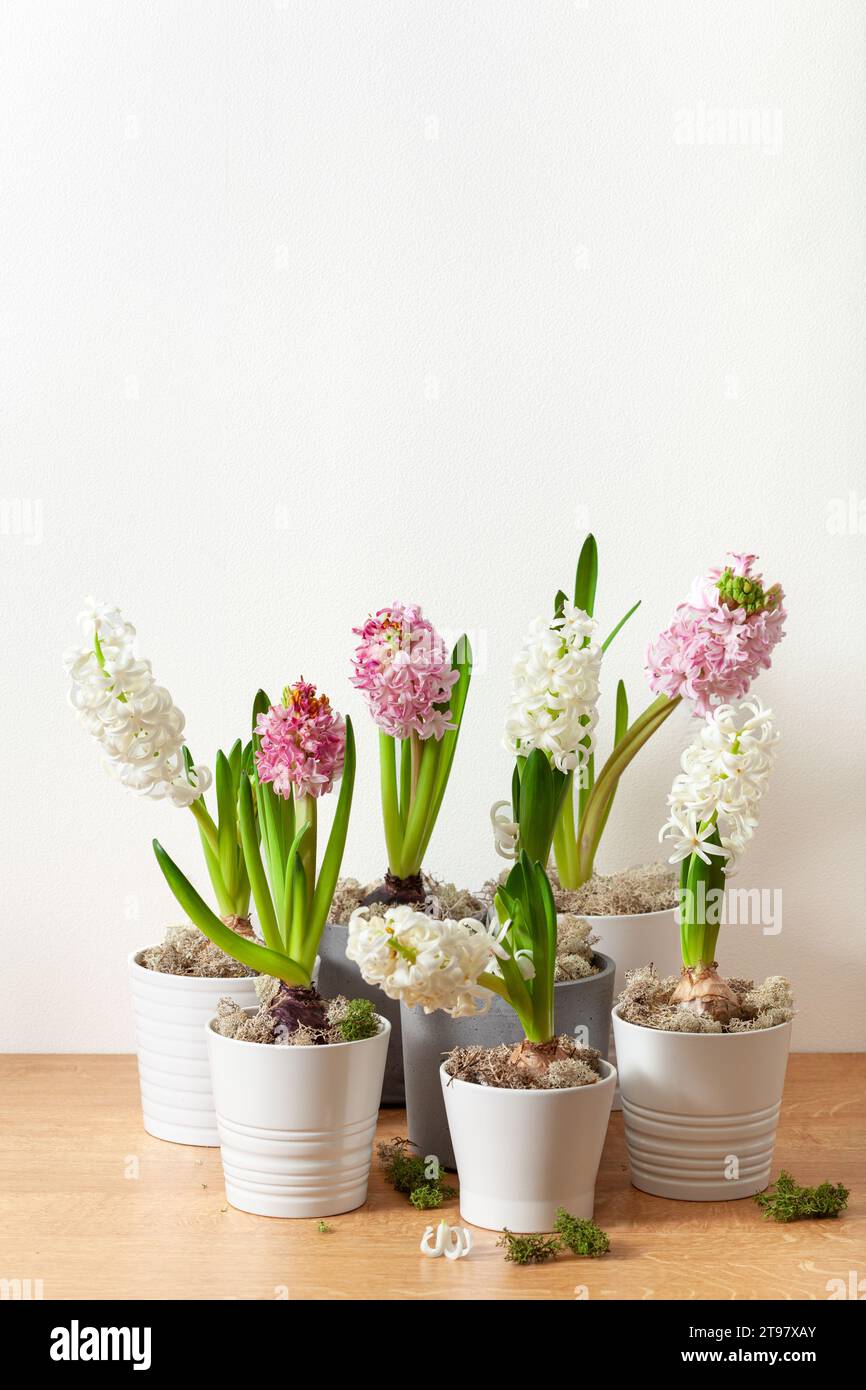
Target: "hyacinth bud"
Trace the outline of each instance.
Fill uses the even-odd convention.
[[[726,567],[717,581],[717,585],[722,601],[730,607],[741,607],[749,614],[776,608],[781,603],[782,593],[780,585],[776,584],[765,592],[762,586],[761,577],[735,574],[731,567]]]

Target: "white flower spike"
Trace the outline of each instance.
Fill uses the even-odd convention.
[[[135,628],[121,616],[119,610],[90,599],[79,619],[84,644],[65,653],[65,666],[72,682],[68,697],[81,722],[101,746],[108,767],[126,787],[156,799],[168,797],[176,806],[186,807],[210,787],[211,775],[207,768],[198,766],[188,778],[183,758],[185,719],[166,689],[156,684],[149,662],[134,656]]]
[[[682,770],[675,779],[669,796],[670,816],[660,832],[660,839],[673,838],[675,843],[670,863],[680,862],[695,852],[708,864],[712,854],[725,856],[724,872],[730,875],[739,856],[754,833],[758,823],[758,804],[766,789],[779,740],[771,710],[764,708],[756,698],[736,706],[720,705],[702,722],[699,732],[682,756]],[[722,847],[706,842],[717,827]]]
[[[556,768],[566,773],[584,766],[594,748],[602,648],[593,638],[596,624],[585,612],[566,601],[561,615],[550,620],[539,618],[531,624],[529,636],[513,665],[513,690],[506,721],[505,746],[513,755],[524,757],[538,747],[548,754]]]
[[[472,1246],[472,1235],[468,1228],[457,1226],[451,1226],[442,1218],[436,1226],[429,1225],[425,1230],[420,1243],[420,1249],[423,1254],[431,1258],[437,1258],[444,1255],[445,1259],[454,1260],[464,1257],[470,1253]]]

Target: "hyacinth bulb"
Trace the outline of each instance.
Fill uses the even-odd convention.
[[[671,1001],[698,1015],[705,1015],[724,1025],[739,1011],[739,1000],[730,987],[718,974],[715,963],[684,969]]]

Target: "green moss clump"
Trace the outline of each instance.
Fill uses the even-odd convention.
[[[835,1185],[825,1182],[815,1187],[799,1186],[788,1172],[781,1170],[775,1185],[755,1195],[753,1199],[763,1211],[766,1219],[772,1219],[783,1223],[800,1220],[836,1218],[847,1206],[849,1190],[841,1184]]]
[[[435,1183],[426,1183],[412,1190],[409,1195],[410,1202],[419,1210],[435,1209],[441,1207],[444,1195],[451,1195],[454,1189],[444,1189]]]
[[[347,1042],[361,1040],[376,1036],[379,1031],[379,1024],[371,999],[359,998],[350,1001],[346,1007],[345,1013],[338,1026],[342,1039]]]
[[[544,1262],[566,1251],[576,1256],[597,1257],[607,1253],[610,1247],[609,1237],[594,1222],[572,1216],[562,1208],[557,1208],[553,1236],[539,1234],[517,1235],[505,1229],[497,1244],[506,1248],[505,1260],[522,1265]]]
[[[394,1187],[395,1191],[407,1194],[429,1182],[425,1169],[424,1158],[409,1151],[409,1140],[398,1138],[388,1142],[379,1143],[377,1151],[379,1162],[386,1180]]]
[[[610,1247],[609,1237],[593,1221],[574,1217],[567,1213],[564,1208],[559,1208],[556,1213],[554,1229],[559,1236],[561,1246],[577,1256],[598,1257],[608,1252]]]
[[[444,1200],[456,1195],[457,1189],[441,1181],[441,1169],[435,1178],[428,1173],[428,1162],[424,1157],[411,1152],[410,1142],[404,1138],[398,1138],[388,1142],[379,1143],[377,1151],[378,1160],[384,1176],[397,1192],[407,1195],[414,1206],[420,1210],[440,1208]]]
[[[504,1228],[497,1245],[506,1248],[505,1260],[522,1265],[541,1263],[556,1257],[560,1250],[560,1242],[555,1238],[538,1234],[516,1235]]]

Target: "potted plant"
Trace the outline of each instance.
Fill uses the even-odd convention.
[[[793,1008],[788,980],[775,976],[756,988],[750,981],[720,978],[716,956],[727,879],[757,827],[759,803],[766,789],[777,740],[771,711],[754,700],[719,706],[709,713],[685,754],[669,798],[670,813],[661,835],[675,840],[671,862],[680,864],[680,929],[682,968],[679,978],[661,979],[651,966],[631,973],[613,1015],[631,1178],[636,1187],[656,1195],[694,1200],[728,1200],[752,1195],[765,1187],[769,1179],[789,1047]]]
[[[353,685],[361,691],[379,732],[380,791],[388,868],[382,880],[367,891],[354,880],[342,881],[336,894],[332,920],[321,941],[321,988],[327,993],[363,992],[365,986],[346,956],[347,928],[352,911],[361,904],[411,904],[422,911],[443,917],[461,901],[471,910],[482,910],[480,901],[465,893],[456,895],[450,885],[435,884],[423,872],[423,863],[443,801],[454,757],[472,672],[472,652],[466,635],[461,636],[449,657],[444,639],[424,616],[419,605],[395,603],[379,611],[353,632],[360,640],[353,657]],[[383,1093],[383,1103],[402,1106],[405,1100],[400,1005],[386,1000],[380,1004],[392,1027]]]
[[[594,639],[595,623],[585,612],[559,594],[552,620],[536,619],[514,667],[514,689],[506,720],[505,742],[515,756],[512,788],[514,847],[524,849],[532,862],[548,863],[558,816],[575,774],[593,757],[602,648]],[[445,1166],[452,1166],[454,1156],[436,1074],[442,1055],[463,1040],[485,1046],[514,1040],[515,1015],[505,1004],[495,1004],[484,1016],[464,1023],[439,1013],[429,1018],[417,1010],[403,1009],[402,1022],[404,1066],[409,1137],[426,1154],[436,1154]],[[595,940],[588,926],[569,912],[558,916],[554,1000],[556,1032],[580,1039],[607,1057],[614,984],[614,962],[595,949]]]
[[[107,768],[133,792],[190,810],[198,826],[205,862],[227,938],[253,934],[249,919],[250,888],[238,842],[235,793],[242,765],[252,752],[237,741],[228,753],[216,754],[217,820],[208,812],[204,795],[213,781],[209,769],[194,762],[184,738],[185,719],[166,689],[155,682],[150,663],[135,655],[136,630],[115,607],[89,600],[79,619],[81,641],[66,653],[65,664],[70,681],[69,700],[84,728],[98,741]],[[156,1138],[213,1147],[218,1143],[203,1025],[213,1013],[230,978],[237,998],[250,1005],[256,1000],[252,973],[186,923],[169,928],[162,943],[132,952],[129,961],[144,1128]]]
[[[210,1056],[216,1114],[228,1201],[241,1210],[272,1217],[325,1217],[354,1209],[365,1201],[390,1028],[365,1000],[323,999],[312,981],[317,953],[342,862],[354,787],[355,755],[352,728],[308,682],[285,688],[281,703],[271,705],[259,692],[252,763],[240,776],[238,806],[240,842],[264,943],[231,935],[158,842],[153,842],[157,859],[179,904],[207,937],[260,975],[258,1011],[224,1000],[203,1031]],[[317,852],[318,802],[340,779],[340,789],[331,830],[319,864]]]
[[[731,553],[725,565],[695,579],[688,600],[678,605],[672,622],[650,646],[646,666],[649,684],[656,697],[631,723],[625,684],[618,681],[612,751],[597,774],[592,749],[569,774],[553,834],[556,871],[553,888],[559,909],[580,916],[589,923],[601,950],[617,961],[616,991],[624,988],[626,972],[651,959],[664,974],[676,969],[675,909],[677,890],[675,876],[662,865],[635,866],[608,877],[595,873],[596,858],[621,779],[632,760],[684,700],[701,717],[721,701],[744,697],[759,670],[770,665],[771,653],[782,636],[785,613],[781,588],[777,584],[765,589],[752,554]],[[590,534],[580,552],[575,581],[575,607],[590,617],[595,611],[598,572],[597,544]],[[516,825],[499,802],[493,809],[497,848],[506,858],[515,851]],[[637,603],[626,613],[601,645],[602,654],[636,609]],[[517,719],[512,749],[526,727],[525,720]],[[560,612],[565,597],[560,591],[554,604]]]
[[[465,1221],[493,1230],[552,1231],[560,1206],[585,1219],[593,1215],[594,1187],[613,1095],[616,1071],[594,1051],[555,1031],[554,992],[557,916],[552,891],[540,861],[532,861],[525,849],[496,896],[494,920],[487,926],[474,919],[435,921],[405,906],[385,909],[359,908],[351,918],[349,951],[365,978],[408,1005],[469,1020],[488,1009],[491,992],[513,1009],[525,1036],[519,1042],[486,1047],[470,1043],[455,1049],[438,1069],[460,1181],[460,1212]]]

